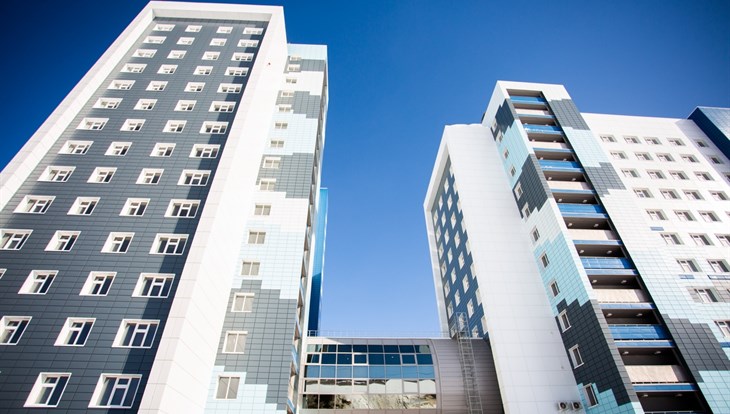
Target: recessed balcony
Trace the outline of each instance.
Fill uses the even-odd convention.
[[[660,325],[634,324],[610,324],[609,328],[614,339],[617,340],[666,340],[671,339],[668,333],[664,327]]]
[[[678,365],[625,365],[627,372],[632,383],[647,384],[686,383],[691,380],[682,367]]]
[[[525,109],[540,109],[547,110],[547,103],[545,99],[541,97],[521,96],[511,96],[510,99],[512,103],[516,110]]]
[[[607,218],[607,215],[602,206],[595,204],[584,204],[562,203],[557,205],[564,218],[573,217],[600,218]]]
[[[639,289],[593,289],[599,303],[642,303],[651,302],[647,294],[643,291]]]
[[[574,152],[570,149],[548,148],[535,148],[535,155],[540,161],[544,160],[561,161],[575,161]]]
[[[581,257],[581,261],[585,269],[634,269],[632,265],[627,258],[601,257]]]
[[[531,146],[535,151],[544,150],[551,150],[549,149],[557,150],[555,149],[564,150],[572,150],[568,144],[564,142],[557,142],[537,141],[533,141],[529,141]]]
[[[557,191],[563,191],[567,190],[578,191],[588,191],[593,193],[592,186],[586,182],[582,181],[563,181],[549,180],[548,185],[552,190]]]
[[[568,229],[568,232],[571,238],[577,243],[580,241],[618,241],[618,235],[611,230],[580,229]]]

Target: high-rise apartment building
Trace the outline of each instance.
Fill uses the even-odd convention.
[[[562,85],[498,82],[480,125],[454,125],[445,130],[424,205],[437,295],[444,330],[467,323],[474,335],[487,336],[492,347],[497,376],[505,409],[509,412],[553,412],[574,407],[591,413],[730,412],[730,235],[730,161],[728,157],[728,109],[698,108],[689,119],[654,118],[580,113]]]
[[[318,210],[321,161],[327,108],[327,55],[325,46],[287,44],[282,8],[276,7],[152,2],[140,13],[1,173],[0,203],[0,412],[15,412],[27,407],[52,408],[71,413],[93,408],[166,413],[222,412],[275,413],[294,412],[298,397],[299,354],[310,308],[308,297],[313,269],[324,245],[315,230],[325,213]]]

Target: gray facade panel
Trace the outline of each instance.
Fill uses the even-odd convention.
[[[534,154],[529,154],[521,168],[521,173],[513,190],[513,195],[517,204],[521,216],[524,217],[523,209],[526,204],[531,212],[534,210],[541,210],[551,191],[539,166],[539,162]],[[523,192],[522,196],[518,198],[514,191],[518,184],[521,186]]]
[[[286,192],[286,198],[309,198],[313,179],[312,173],[314,166],[314,153],[295,153],[291,155],[284,155],[280,156],[281,160],[280,168],[276,169],[267,169],[261,168],[257,179],[266,178],[276,178],[275,191],[280,192]]]
[[[549,104],[552,111],[559,123],[564,128],[570,128],[578,130],[591,130],[583,119],[574,102],[570,99],[563,99],[561,100],[550,100]]]

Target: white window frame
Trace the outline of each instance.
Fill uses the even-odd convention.
[[[165,42],[166,38],[166,36],[147,36],[143,41],[143,43],[148,44],[161,44]]]
[[[154,91],[158,92],[163,91],[165,90],[168,83],[167,81],[151,81],[148,85],[146,89],[148,91]]]
[[[245,292],[238,292],[233,295],[231,307],[229,312],[236,313],[249,313],[253,312],[253,304],[255,297],[255,293]]]
[[[132,296],[135,297],[158,298],[166,298],[170,295],[176,274],[172,273],[141,273],[135,286]]]
[[[249,68],[245,67],[227,67],[225,74],[227,76],[247,76],[249,71]]]
[[[237,47],[248,48],[255,48],[259,46],[259,42],[258,40],[248,39],[242,39],[238,41]]]
[[[276,186],[277,180],[274,178],[260,178],[257,185],[259,191],[271,192],[276,191]]]
[[[230,113],[234,111],[236,103],[228,101],[213,101],[210,106],[209,112],[217,112]]]
[[[80,231],[70,231],[60,230],[55,232],[45,249],[45,251],[67,252],[72,250],[80,235]]]
[[[135,217],[142,217],[147,210],[149,206],[150,198],[127,198],[127,199],[119,214],[120,216]]]
[[[139,132],[143,127],[145,123],[146,119],[126,119],[119,131],[128,132]]]
[[[0,346],[13,346],[18,344],[30,323],[32,316],[26,316],[4,315],[0,320]],[[12,323],[18,323],[15,325],[9,325]]]
[[[217,378],[215,400],[233,400],[237,399],[238,393],[238,389],[240,386],[240,376],[236,375],[219,375]],[[235,388],[231,387],[233,380],[235,380]],[[220,387],[224,384],[225,388],[223,391]],[[227,382],[223,381],[227,378]]]
[[[45,214],[52,204],[55,199],[55,196],[27,195],[25,195],[14,211],[14,213],[25,214]]]
[[[259,35],[263,34],[263,28],[253,27],[245,27],[243,33],[245,35]],[[294,59],[294,57],[291,58]]]
[[[183,59],[186,55],[187,52],[183,50],[171,50],[166,58],[171,59]]]
[[[83,347],[87,342],[93,328],[96,318],[69,317],[66,320],[55,342],[54,346]],[[82,338],[81,335],[88,325],[88,330],[85,337]],[[80,327],[72,325],[82,323]],[[71,335],[76,334],[75,338]],[[80,338],[84,340],[80,342]]]
[[[269,148],[284,148],[285,142],[284,140],[277,139],[273,139],[269,141]]]
[[[263,158],[262,165],[261,169],[280,169],[281,163],[281,157],[275,157],[267,156]]]
[[[195,40],[195,38],[193,37],[180,37],[177,42],[176,44],[181,45],[192,45]]]
[[[271,215],[271,211],[272,205],[270,204],[256,203],[255,205],[254,212],[254,216],[269,216]]]
[[[132,142],[112,142],[105,153],[106,156],[125,156],[128,152],[132,145]]]
[[[156,49],[138,49],[133,53],[132,57],[142,58],[150,58],[154,57],[157,51]]]
[[[97,99],[97,100],[93,106],[93,108],[98,109],[111,109],[109,110],[117,109],[124,98],[116,98],[102,97]]]
[[[243,260],[240,273],[241,276],[259,276],[261,268],[261,262],[256,260]]]
[[[201,128],[200,133],[205,134],[211,134],[215,135],[220,134],[225,134],[228,129],[228,122],[214,121],[205,121]]]
[[[117,167],[96,167],[92,173],[87,181],[89,183],[105,184],[111,182],[117,170]]]
[[[100,376],[90,401],[89,408],[131,408],[134,404],[139,387],[142,379],[142,375],[138,374],[110,373],[102,373]],[[109,401],[100,401],[103,396],[107,380],[112,381],[111,385],[112,391],[109,395]],[[112,400],[121,390],[122,396],[121,404],[111,405]],[[132,393],[131,399],[125,404],[129,397],[127,394]],[[123,380],[126,384],[120,385]]]
[[[77,197],[76,199],[68,211],[67,215],[91,215],[101,199],[98,197]]]
[[[233,61],[246,62],[251,62],[253,59],[254,55],[253,53],[235,52],[232,56],[231,60]]]
[[[183,132],[186,125],[187,121],[183,120],[168,120],[163,130],[164,133],[181,133]]]
[[[195,33],[200,32],[201,28],[202,30],[202,25],[188,25],[185,30],[185,32],[190,32]]]
[[[86,130],[93,131],[102,130],[108,122],[110,118],[96,118],[86,117],[88,118],[83,118],[79,124],[75,129],[82,130]]]
[[[75,170],[75,166],[52,166],[54,165],[46,167],[46,168],[37,181],[50,182],[67,182]]]
[[[113,90],[131,90],[135,82],[134,80],[113,80],[106,89]]]
[[[586,403],[587,408],[598,406],[599,404],[598,396],[595,391],[593,383],[583,386],[583,392]]]
[[[190,238],[189,234],[181,234],[159,233],[156,236],[149,253],[155,255],[183,255],[189,238]]]
[[[210,180],[211,170],[183,170],[178,181],[178,185],[185,186],[207,186]]]
[[[250,231],[248,233],[247,244],[252,245],[261,245],[265,244],[267,231],[248,230]]]
[[[164,169],[144,168],[140,173],[136,182],[136,184],[143,185],[158,185],[164,172]]]
[[[177,144],[173,143],[156,143],[151,153],[150,152],[150,157],[171,157]]]
[[[223,38],[214,38],[210,40],[209,46],[216,46],[221,47],[226,45],[227,39]]]
[[[140,64],[126,63],[122,68],[121,72],[126,73],[143,73],[147,65],[145,64]]]
[[[218,88],[217,92],[220,93],[237,94],[241,92],[243,86],[242,84],[226,83],[221,83]]]
[[[56,278],[58,274],[58,270],[32,270],[27,277],[23,284],[20,288],[17,294],[32,295],[43,295],[47,294]]]
[[[159,74],[165,74],[170,75],[168,74],[173,74],[177,71],[178,65],[166,64],[162,64],[164,65],[161,65],[157,72]]]
[[[205,83],[203,82],[188,82],[186,85],[184,92],[191,92],[195,93],[203,91],[205,87]]]
[[[202,57],[201,56],[201,60],[208,60],[213,61],[218,60],[220,56],[220,52],[212,51],[205,51]]]
[[[183,199],[171,199],[165,214],[165,217],[185,218],[195,218],[200,208],[201,200]],[[184,212],[186,214],[180,214]],[[174,214],[177,212],[178,214]]]
[[[248,331],[226,331],[224,335],[224,341],[222,350],[222,354],[245,354],[245,346],[247,341]],[[242,343],[242,350],[237,350],[239,343]],[[233,336],[236,341],[232,344],[230,341]],[[228,350],[230,346],[232,349]],[[241,341],[241,337],[243,338]]]
[[[233,26],[219,26],[216,32],[216,33],[221,34],[228,34],[232,33]]]
[[[153,31],[161,31],[168,32],[173,30],[175,26],[174,24],[157,24],[153,27]]]
[[[176,105],[175,109],[173,110],[177,111],[181,111],[186,112],[193,111],[197,102],[196,100],[179,100]]]
[[[193,74],[199,76],[207,76],[211,74],[213,70],[213,66],[197,66],[194,70]]]
[[[217,158],[220,148],[220,144],[195,144],[193,147],[189,156],[191,158],[206,158],[208,159]]]
[[[562,310],[558,315],[558,319],[559,325],[561,329],[561,332],[565,332],[572,327],[567,314],[567,309]]]
[[[112,348],[119,348],[148,349],[152,347],[159,331],[160,325],[160,320],[150,319],[122,319],[113,343]],[[128,344],[124,343],[127,338],[127,332],[131,329],[131,336]],[[140,339],[141,339],[141,345],[133,345]]]
[[[117,273],[115,272],[91,271],[88,276],[79,294],[81,296],[107,296],[112,286]]]
[[[67,372],[40,372],[24,404],[24,407],[31,408],[40,408],[44,407],[49,408],[57,407],[61,400],[72,374]],[[53,379],[57,380],[54,382],[46,382]],[[45,401],[39,400],[45,396]],[[60,391],[57,391],[60,383]],[[47,388],[50,392],[44,392]],[[57,398],[55,402],[52,402],[54,398]],[[63,378],[64,382],[58,381]],[[58,393],[57,397],[54,396]]]
[[[124,254],[128,252],[135,234],[136,233],[130,232],[110,232],[110,233],[101,250],[102,253],[117,254]],[[126,249],[122,250],[123,246]]]
[[[568,351],[572,365],[573,368],[575,369],[585,364],[585,361],[582,356],[580,352],[579,345],[575,344],[577,345],[572,346]]]
[[[134,108],[134,110],[152,110],[155,106],[157,102],[157,99],[139,99]]]

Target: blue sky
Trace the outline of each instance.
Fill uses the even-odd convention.
[[[284,5],[289,42],[329,45],[330,101],[322,183],[330,189],[330,201],[322,325],[325,330],[371,332],[436,332],[438,326],[422,204],[444,124],[478,123],[497,79],[564,84],[581,111],[667,117],[686,117],[696,105],[730,107],[730,2],[724,1],[493,1],[300,1],[255,3]],[[51,2],[25,2],[10,0],[4,3],[0,39],[4,99],[0,100],[0,115],[4,126],[0,144],[0,164],[3,168],[145,4],[144,0]]]

